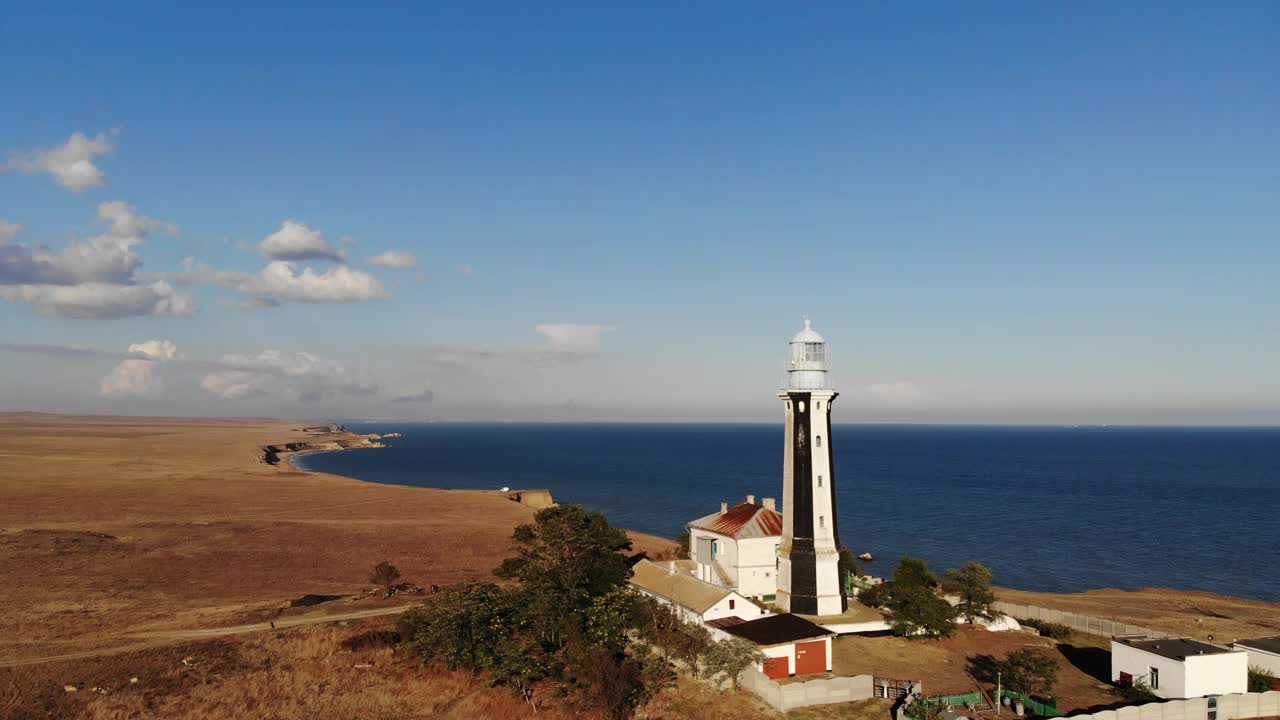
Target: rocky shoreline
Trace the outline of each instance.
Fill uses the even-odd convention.
[[[261,461],[266,464],[276,466],[296,455],[313,452],[339,451],[343,450],[387,447],[385,440],[400,437],[398,433],[383,435],[374,433],[366,434],[350,433],[345,427],[335,424],[305,427],[300,430],[309,436],[308,440],[266,445],[261,447],[262,454]]]

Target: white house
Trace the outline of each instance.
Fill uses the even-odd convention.
[[[1231,650],[1190,639],[1157,639],[1145,640],[1113,639],[1111,643],[1111,679],[1121,685],[1145,684],[1160,697],[1167,699],[1182,699],[1206,696],[1247,692],[1249,655],[1242,650]]]
[[[1234,648],[1245,651],[1249,658],[1249,665],[1269,671],[1280,679],[1280,635],[1248,640],[1238,640],[1233,643]]]
[[[756,504],[755,496],[749,495],[744,502],[731,507],[722,502],[720,512],[694,520],[688,524],[691,556],[696,564],[695,575],[703,581],[737,590],[742,595],[773,602],[777,591],[777,549],[783,529],[783,515],[777,511],[775,498],[764,498],[762,504]]]
[[[757,669],[772,679],[782,679],[790,676],[826,673],[832,670],[832,638],[835,633],[793,614],[779,614],[744,622],[736,618],[725,618],[709,622],[710,626],[730,635],[744,639],[756,645],[766,658]]]
[[[677,608],[685,621],[700,623],[723,618],[733,618],[743,621],[755,619],[770,614],[732,589],[704,582],[681,570],[672,563],[655,563],[648,560],[640,560],[632,569],[634,573],[629,583],[640,591]]]

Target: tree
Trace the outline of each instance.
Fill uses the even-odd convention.
[[[586,511],[576,504],[548,508],[538,512],[533,523],[518,526],[513,534],[516,555],[504,561],[495,571],[496,576],[520,580],[520,591],[530,611],[530,616],[541,641],[558,647],[564,644],[569,626],[580,625],[593,598],[605,595],[615,588],[625,584],[631,573],[628,558],[619,551],[632,549],[625,530],[610,525],[602,513]]]
[[[914,694],[911,701],[905,707],[905,714],[911,720],[938,720],[942,717],[944,708],[942,702],[926,702],[923,696],[919,694]]]
[[[885,604],[891,613],[890,625],[895,634],[911,637],[947,637],[954,631],[954,622],[959,612],[936,592],[937,580],[928,569],[925,561],[917,558],[902,557],[893,577],[888,600]]]
[[[735,689],[739,689],[739,675],[749,667],[762,662],[766,656],[752,643],[740,638],[732,638],[712,643],[704,652],[702,657],[705,676],[714,679],[724,675],[731,680]]]
[[[368,580],[382,588],[385,596],[390,597],[392,593],[392,587],[396,581],[401,577],[401,572],[397,567],[386,560],[384,560],[375,565]]]
[[[631,715],[635,708],[660,688],[646,682],[647,676],[643,663],[622,653],[613,653],[601,647],[587,646],[574,642],[569,645],[566,652],[569,678],[578,687],[587,704],[604,711],[606,717],[616,720],[623,720]]]
[[[1057,681],[1058,664],[1054,656],[1042,647],[1028,647],[1015,650],[997,665],[1003,684],[1010,689],[1022,694],[1044,698],[1051,698]]]
[[[510,637],[519,627],[520,604],[514,591],[505,590],[492,583],[464,582],[444,589],[404,615],[400,621],[401,634],[411,651],[426,660],[438,659],[451,669],[461,669],[476,672],[492,669],[499,662],[499,653],[510,648]]]
[[[1277,677],[1273,672],[1265,668],[1258,666],[1250,666],[1248,669],[1248,692],[1266,692],[1271,690],[1276,687],[1276,683]]]
[[[942,583],[943,591],[960,596],[960,600],[957,609],[965,616],[967,621],[972,623],[976,617],[991,618],[991,605],[996,602],[996,597],[992,589],[992,572],[979,562],[970,562],[961,567],[948,570],[945,574]]]
[[[880,583],[864,589],[859,590],[855,600],[868,607],[877,608],[887,605],[891,596],[891,587],[890,583]]]
[[[840,543],[838,553],[838,567],[842,581],[845,576],[858,577],[861,573],[856,558],[850,549]]]

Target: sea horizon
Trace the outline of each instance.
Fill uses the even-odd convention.
[[[1200,426],[1029,426],[840,423],[833,426],[841,539],[856,552],[871,551],[877,559],[866,571],[884,577],[902,555],[925,557],[936,572],[974,559],[993,567],[997,584],[1020,589],[1057,592],[1154,587],[1205,591],[1266,601],[1280,601],[1280,580],[1268,575],[1264,558],[1280,544],[1280,529],[1265,520],[1280,511],[1280,428]],[[750,495],[781,498],[782,423],[472,423],[359,423],[362,432],[404,433],[387,448],[368,453],[318,452],[295,458],[298,469],[334,473],[372,482],[460,489],[549,489],[558,503],[578,503],[631,530],[672,538],[687,522]]]

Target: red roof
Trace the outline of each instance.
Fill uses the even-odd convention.
[[[695,527],[730,537],[754,537],[781,536],[783,527],[783,517],[781,513],[767,509],[761,505],[743,502],[730,508],[724,513],[718,513],[700,518],[690,523],[690,527]]]

